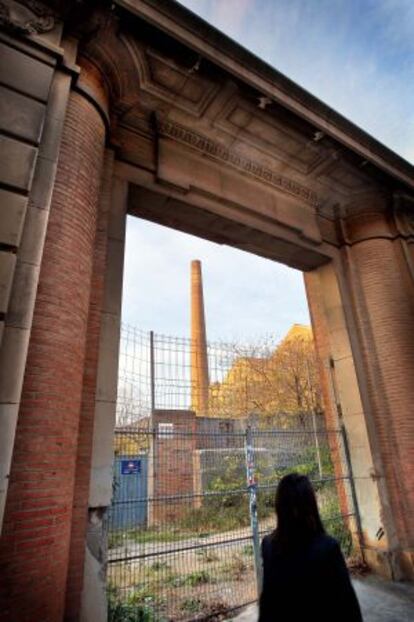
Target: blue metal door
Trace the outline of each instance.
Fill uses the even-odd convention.
[[[112,505],[111,528],[116,530],[129,529],[145,525],[147,520],[147,505],[148,487],[147,483],[148,475],[148,456],[144,454],[133,456],[116,456],[114,466],[114,492]]]

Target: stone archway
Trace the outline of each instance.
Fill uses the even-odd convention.
[[[2,169],[0,194],[7,214],[2,224],[0,391],[1,406],[3,538],[0,561],[5,581],[3,610],[17,620],[36,613],[43,621],[78,620],[81,608],[86,621],[92,600],[95,619],[103,619],[101,551],[102,520],[111,497],[112,431],[114,419],[125,219],[127,212],[277,260],[303,270],[321,365],[327,415],[334,422],[339,416],[347,426],[368,562],[391,577],[413,576],[414,498],[412,489],[414,422],[412,415],[414,348],[410,335],[414,327],[413,168],[313,97],[176,4],[151,0],[116,0],[112,10],[103,2],[83,10],[77,3],[6,1],[2,17],[2,64],[0,68],[4,105],[1,112],[2,136],[0,158],[11,163]]]

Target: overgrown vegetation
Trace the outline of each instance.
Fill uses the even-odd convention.
[[[207,531],[211,533],[227,531],[250,526],[250,519],[248,509],[248,493],[246,489],[244,456],[224,456],[219,475],[211,479],[208,485],[203,505],[199,508],[189,510],[180,520],[181,533],[199,535]],[[331,481],[323,481],[335,477],[329,447],[320,447],[319,456],[323,477],[320,477],[318,457],[314,447],[307,447],[298,454],[294,470],[307,476],[314,480],[314,487],[318,496],[321,514],[329,532],[334,529],[341,542],[346,542],[348,538],[337,526],[340,520],[332,522],[336,526],[331,528],[331,518],[341,516],[335,483]],[[257,457],[255,473],[259,485],[257,496],[258,515],[261,520],[274,516],[274,498],[278,481],[293,469],[289,466],[274,465],[271,454]]]
[[[197,613],[201,611],[203,607],[203,603],[201,599],[197,598],[188,598],[184,600],[183,600],[180,607],[181,609],[182,610],[188,613]]]
[[[110,546],[117,547],[129,542],[140,544],[147,543],[164,543],[167,557],[155,560],[143,567],[131,565],[129,570],[123,569],[124,584],[122,593],[114,589],[109,591],[109,622],[158,622],[168,619],[180,620],[198,616],[211,608],[211,598],[205,599],[205,594],[214,594],[215,586],[230,585],[251,586],[254,582],[253,548],[251,543],[236,545],[224,552],[219,547],[207,546],[194,550],[187,559],[187,573],[182,573],[179,564],[175,565],[174,557],[168,557],[168,543],[186,540],[208,538],[219,532],[223,536],[227,531],[229,539],[233,530],[240,529],[249,534],[250,519],[248,507],[249,494],[246,488],[245,458],[244,453],[223,456],[219,473],[210,477],[202,507],[189,509],[173,525],[135,529],[128,532],[111,534]],[[314,482],[322,518],[328,532],[338,540],[346,557],[352,552],[352,541],[350,533],[341,515],[329,446],[320,445],[319,454],[314,446],[299,447],[294,455],[294,470],[310,477]],[[283,457],[280,446],[274,451],[256,452],[257,503],[260,526],[271,530],[274,519],[274,496],[279,479],[292,470],[292,465]]]
[[[153,606],[157,599],[151,594],[145,593],[144,590],[132,592],[126,596],[122,595],[116,587],[109,585],[107,592],[108,604],[108,622],[161,622],[161,618],[155,614]]]
[[[210,573],[204,570],[200,570],[198,571],[194,571],[186,575],[172,574],[167,575],[164,579],[165,584],[175,587],[179,587],[188,586],[193,587],[204,584],[209,583],[214,583],[215,579]]]
[[[178,529],[170,529],[166,530],[159,527],[152,527],[148,528],[141,528],[126,530],[121,530],[109,533],[108,544],[109,549],[120,547],[127,541],[131,541],[138,544],[150,542],[158,542],[163,543],[176,542],[190,537],[194,534]]]

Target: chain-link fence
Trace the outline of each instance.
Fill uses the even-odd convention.
[[[250,344],[242,343],[207,343],[208,379],[207,404],[205,410],[196,414],[209,417],[235,420],[248,418],[255,425],[274,427],[312,427],[312,412],[322,424],[320,390],[311,330],[304,326],[295,326],[282,341],[270,335]],[[199,387],[192,370],[193,345],[190,339],[167,336],[144,331],[123,323],[121,331],[117,416],[117,426],[141,427],[148,422],[152,409],[191,409],[200,403]]]
[[[351,533],[356,531],[356,512],[344,434],[338,430],[326,430],[316,411],[261,413],[257,408],[253,413],[247,396],[259,393],[248,375],[241,391],[234,368],[240,359],[240,351],[226,346],[209,346],[210,382],[226,395],[225,406],[232,401],[238,416],[231,418],[228,410],[213,411],[210,416],[199,416],[191,410],[192,392],[189,341],[156,337],[125,327],[122,332],[118,414],[115,444],[114,496],[108,524],[108,587],[110,618],[113,622],[132,621],[219,619],[230,611],[256,600],[260,583],[260,539],[275,527],[274,496],[280,477],[294,470],[307,474],[313,481],[325,527],[340,541],[346,555],[352,547]],[[228,380],[233,372],[236,379],[233,395]],[[270,364],[265,373],[271,377]],[[308,384],[311,371],[306,370]]]

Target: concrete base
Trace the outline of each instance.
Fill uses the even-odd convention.
[[[407,580],[414,581],[414,553],[407,551],[393,552],[388,550],[372,547],[365,547],[363,551],[363,556],[365,561],[371,570],[375,572],[381,578],[391,581],[402,581]]]

